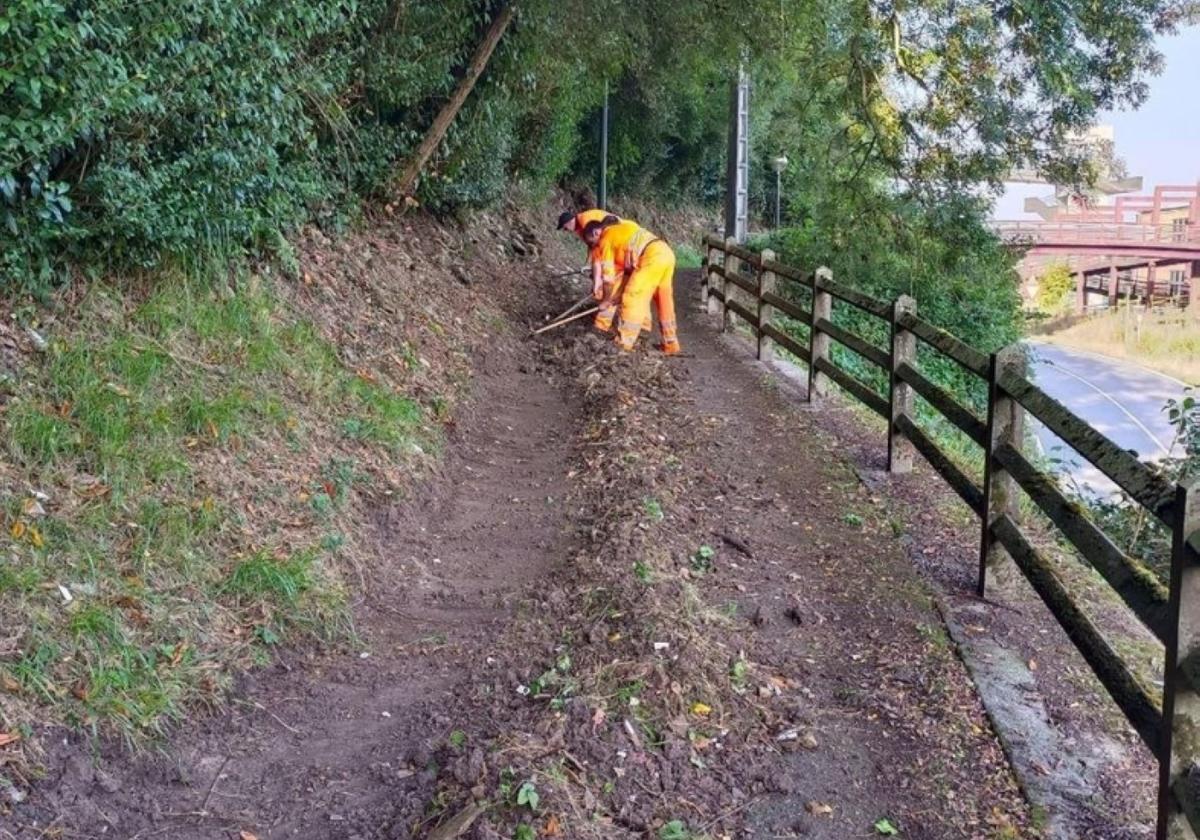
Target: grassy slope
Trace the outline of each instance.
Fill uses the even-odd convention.
[[[1143,312],[1126,308],[1091,318],[1046,337],[1049,342],[1131,360],[1194,385],[1200,384],[1200,311],[1193,307],[1192,311]]]
[[[352,641],[353,633],[344,580],[374,548],[365,516],[371,506],[402,491],[438,450],[442,426],[467,378],[469,352],[482,341],[490,317],[442,267],[428,227],[391,227],[333,245],[318,234],[302,244],[296,283],[268,269],[227,279],[170,274],[73,291],[45,332],[50,345],[0,384],[0,518],[0,732],[31,736],[38,722],[62,722],[143,742],[197,704],[218,702],[234,671],[268,657],[273,644],[305,636]],[[20,765],[10,756],[0,775],[20,776]]]

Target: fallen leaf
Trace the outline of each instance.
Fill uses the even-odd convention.
[[[26,532],[26,526],[24,522],[17,520],[12,523],[9,530],[10,534],[13,539],[18,540],[22,538]]]
[[[561,827],[557,816],[551,815],[541,833],[542,836],[551,837],[561,836]]]
[[[21,734],[14,732],[10,732],[6,733],[0,732],[0,748],[17,742],[21,739]]]
[[[1028,667],[1030,671],[1036,671],[1038,668],[1038,664],[1035,658],[1031,658],[1028,662]]]
[[[811,801],[805,804],[806,811],[815,816],[831,816],[833,812],[833,807],[828,804],[815,801]]]
[[[257,836],[250,832],[242,830],[239,834],[239,840],[258,840]]]
[[[14,678],[6,674],[0,675],[0,686],[6,691],[12,693],[19,693],[21,686]]]
[[[29,527],[29,536],[30,542],[35,548],[40,549],[45,546],[45,540],[40,530],[35,527]]]
[[[706,716],[710,714],[712,710],[710,706],[702,702],[696,701],[691,707],[691,712],[698,716]]]

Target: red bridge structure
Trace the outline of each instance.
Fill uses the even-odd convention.
[[[1151,195],[1120,195],[1111,204],[1068,210],[1047,208],[1045,221],[997,221],[991,226],[1008,244],[1026,250],[1020,269],[1026,279],[1034,279],[1053,263],[1067,263],[1076,279],[1076,310],[1115,306],[1120,299],[1136,300],[1152,305],[1167,303],[1184,306],[1195,301],[1200,286],[1200,230],[1200,184],[1189,186],[1157,186]]]

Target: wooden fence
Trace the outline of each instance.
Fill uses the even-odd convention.
[[[739,317],[756,338],[758,358],[767,359],[778,346],[807,364],[809,400],[824,396],[831,381],[888,422],[888,470],[901,473],[911,469],[911,450],[917,451],[981,519],[978,594],[984,596],[988,573],[1005,551],[1038,593],[1160,764],[1157,838],[1195,837],[1200,828],[1200,672],[1200,485],[1174,485],[1042,391],[1024,375],[1024,353],[1014,346],[988,356],[917,316],[917,302],[905,295],[890,303],[876,300],[836,281],[826,268],[809,272],[777,262],[771,250],[758,253],[710,235],[706,239],[701,304],[721,315],[725,330]],[[1056,479],[1027,458],[1021,447],[1026,414],[1036,418],[1125,491],[1173,534],[1170,586],[1119,549],[1060,488]],[[1161,695],[1141,681],[1079,605],[1053,567],[1022,530],[1016,503],[1019,486],[1164,646],[1164,683]],[[919,395],[980,448],[985,462],[982,487],[966,474],[917,423],[913,395]],[[983,418],[921,372],[918,362],[919,341],[988,384],[987,414]],[[890,347],[880,347],[833,322],[834,304],[866,312],[890,326]],[[888,379],[887,393],[881,393],[833,362],[831,340],[881,369]],[[806,344],[779,328],[777,313],[809,327]]]

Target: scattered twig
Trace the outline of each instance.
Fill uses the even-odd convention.
[[[299,735],[303,734],[302,731],[288,724],[277,715],[275,713],[256,703],[255,705],[261,710],[267,712],[274,720],[291,733]]]
[[[215,373],[224,375],[226,372],[225,368],[182,355],[168,349],[160,342],[148,336],[141,334],[135,334],[136,338],[151,345],[150,347],[134,344],[135,348],[141,351],[153,350],[164,354],[182,366],[191,365]]]
[[[758,801],[759,797],[751,797],[744,802],[728,809],[706,823],[700,826],[697,833],[702,834],[723,820],[749,807],[753,804]]]
[[[723,531],[718,534],[724,542],[746,556],[747,558],[754,559],[754,554],[752,550],[746,542],[735,535]]]
[[[216,785],[222,774],[224,769],[232,758],[230,756],[226,756],[215,773],[199,810],[199,814],[208,817],[207,807]]]
[[[489,802],[475,802],[465,808],[430,832],[428,836],[429,840],[452,840],[464,834],[471,826],[489,807]]]

